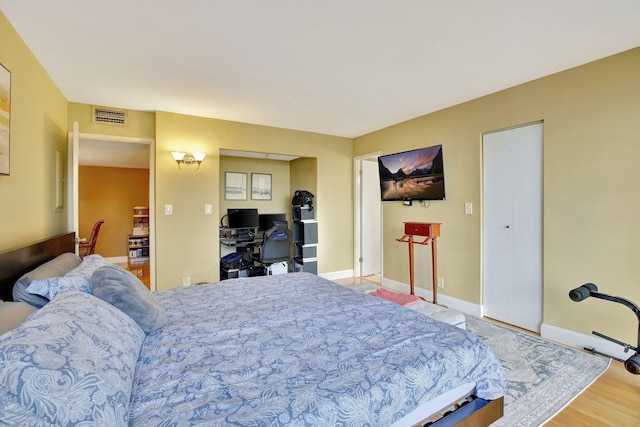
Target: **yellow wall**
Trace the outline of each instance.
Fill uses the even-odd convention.
[[[290,181],[290,165],[288,161],[281,161],[240,157],[220,156],[220,170],[219,181],[221,186],[221,190],[219,196],[219,206],[218,219],[226,214],[227,208],[254,208],[258,209],[259,213],[286,213],[289,221],[291,220],[291,196],[289,191]],[[225,200],[225,195],[223,190],[225,181],[225,172],[241,172],[246,173],[247,179],[247,200]],[[258,173],[271,174],[272,184],[272,200],[253,200],[251,197],[251,173]]]
[[[67,211],[68,203],[64,194],[64,208],[58,211],[54,211],[55,185],[55,151],[61,152],[66,164],[67,150],[67,101],[29,50],[2,13],[0,13],[0,63],[11,72],[10,176],[0,176],[0,251],[5,250],[67,231]]]
[[[105,257],[127,257],[127,251],[128,235],[132,234],[133,220],[133,206],[149,206],[149,169],[144,169],[85,166],[79,166],[79,237],[88,238],[95,222],[101,219],[106,220],[100,231],[95,251]]]
[[[351,215],[346,219],[332,215],[337,207],[348,210],[352,209],[352,144],[350,139],[297,131],[162,112],[156,112],[156,210],[157,288],[164,289],[180,286],[183,276],[190,275],[192,282],[215,280],[219,277],[218,215],[204,215],[204,204],[212,203],[214,212],[220,212],[220,182],[219,149],[227,149],[288,154],[317,158],[318,191],[324,205],[318,205],[316,214],[319,222],[319,273],[352,269],[353,229]],[[176,150],[208,153],[199,171],[189,169],[179,170],[168,152]],[[164,204],[173,204],[173,216],[164,215]]]
[[[640,233],[637,223],[640,200],[637,196],[640,178],[640,47],[630,51],[547,77],[390,127],[355,139],[354,156],[382,150],[385,154],[442,143],[445,165],[447,201],[432,202],[427,210],[417,204],[408,209],[398,202],[384,202],[384,276],[408,284],[406,249],[393,242],[402,232],[402,221],[421,221],[442,222],[442,236],[438,241],[438,273],[445,278],[446,286],[441,293],[479,304],[481,300],[481,189],[481,143],[482,133],[544,119],[544,323],[588,334],[594,329],[635,343],[637,337],[637,324],[633,315],[620,305],[594,300],[574,304],[567,296],[569,290],[586,282],[596,282],[602,292],[621,295],[640,302],[640,264],[635,259]],[[474,202],[474,215],[464,215],[464,202]],[[427,278],[416,279],[418,286],[428,288]]]
[[[140,113],[138,120],[146,125],[134,127],[138,132],[116,133],[122,127],[91,123],[91,105],[69,103],[69,127],[75,121],[80,121],[80,132],[123,136],[152,137],[156,138],[156,207],[156,265],[157,289],[165,289],[181,285],[183,276],[190,276],[192,283],[215,280],[219,277],[218,261],[219,257],[218,234],[219,219],[231,202],[223,200],[224,170],[245,171],[250,186],[251,172],[273,173],[273,201],[254,201],[250,199],[239,204],[255,206],[262,212],[285,212],[290,218],[291,188],[311,190],[317,197],[322,194],[331,203],[351,209],[352,201],[351,164],[352,160],[352,139],[310,133],[161,112],[153,113],[128,111],[130,119]],[[352,214],[335,218],[328,207],[324,211],[324,219],[320,219],[323,211],[320,206],[315,213],[320,222],[319,272],[352,270]],[[219,157],[219,149],[227,149],[297,155],[304,157],[290,162],[226,157]],[[197,171],[189,167],[178,168],[168,152],[176,150],[190,152],[205,152],[208,156]],[[214,215],[204,215],[204,204],[212,204]],[[164,215],[165,204],[173,205],[173,216]],[[332,242],[339,242],[340,251],[331,249]],[[150,132],[147,125],[154,122],[155,130]],[[320,163],[326,168],[321,172]]]
[[[317,179],[319,175],[317,165],[317,159],[313,158],[306,158],[297,158],[291,162],[291,178],[290,193],[292,197],[296,190],[305,190],[314,194],[314,205],[318,206],[318,190],[317,192],[318,184]],[[334,215],[329,218],[333,221],[337,221],[340,219]],[[344,185],[342,189],[346,189]]]

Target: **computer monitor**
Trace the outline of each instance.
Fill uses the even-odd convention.
[[[227,210],[228,228],[233,229],[253,229],[258,228],[259,224],[258,217],[258,210],[253,208],[247,208],[233,209],[229,208]]]
[[[284,213],[270,213],[266,214],[259,214],[259,227],[258,227],[260,231],[266,231],[270,229],[273,225],[275,221],[287,221],[286,214]]]

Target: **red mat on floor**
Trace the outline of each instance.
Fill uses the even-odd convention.
[[[405,306],[409,306],[418,302],[420,298],[414,295],[404,294],[382,288],[379,288],[368,294],[371,295],[376,296],[398,304]]]

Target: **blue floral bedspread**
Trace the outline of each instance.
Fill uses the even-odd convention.
[[[294,273],[276,276],[235,279],[213,284],[177,288],[155,294],[168,313],[169,324],[145,338],[136,368],[131,399],[130,426],[238,425],[249,426],[362,426],[388,426],[413,410],[418,405],[450,389],[470,381],[477,381],[476,394],[481,398],[494,399],[505,394],[505,383],[501,365],[489,348],[475,335],[387,301],[352,290],[308,273]]]

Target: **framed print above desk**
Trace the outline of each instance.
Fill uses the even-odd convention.
[[[251,190],[251,199],[256,200],[272,200],[272,174],[252,173],[251,175],[252,181]]]
[[[231,172],[225,172],[225,200],[247,200],[247,173]]]

